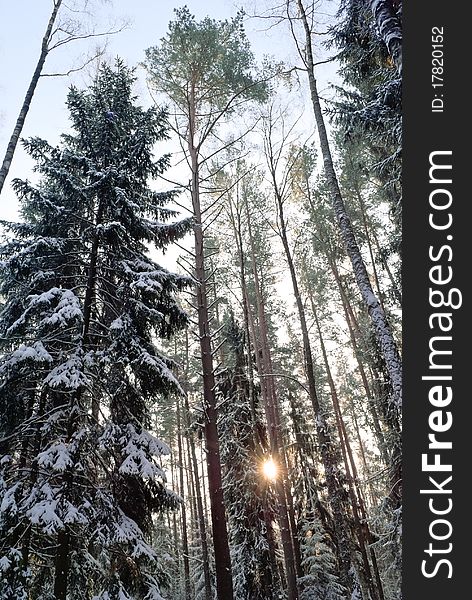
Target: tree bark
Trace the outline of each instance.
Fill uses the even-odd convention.
[[[207,285],[204,251],[204,236],[200,198],[198,153],[194,140],[196,121],[194,91],[192,86],[190,93],[188,150],[191,162],[191,191],[194,219],[195,263],[196,294],[201,361],[203,374],[203,392],[205,419],[206,456],[212,525],[218,600],[231,600],[233,596],[233,588],[231,566],[223,492],[219,441],[217,429],[217,416],[212,344],[208,304]]]
[[[400,20],[396,11],[392,0],[369,0],[369,4],[381,37],[385,44],[399,74],[402,75],[402,28]]]
[[[344,245],[351,262],[358,287],[371,319],[377,339],[387,367],[391,381],[393,393],[390,401],[398,410],[401,406],[402,400],[402,362],[390,326],[370,283],[369,276],[357,242],[355,234],[341,193],[337,176],[335,171],[325,124],[317,89],[317,84],[314,72],[314,62],[312,44],[312,36],[308,20],[302,0],[297,0],[300,16],[305,32],[305,59],[313,110],[319,138],[324,165],[324,172]]]
[[[10,138],[0,171],[0,195],[6,179],[8,175],[14,154],[28,113],[33,96],[40,78],[43,67],[49,51],[48,46],[51,34],[62,0],[55,0],[45,33],[42,40],[40,55],[30,83],[28,88],[19,114],[14,129]]]

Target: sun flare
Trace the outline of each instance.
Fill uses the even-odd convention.
[[[277,466],[275,462],[270,458],[263,463],[262,470],[265,477],[270,480],[275,480],[277,476]]]

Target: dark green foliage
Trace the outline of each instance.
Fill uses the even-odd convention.
[[[200,111],[207,112],[204,108],[211,106],[212,110],[226,112],[233,98],[263,100],[266,95],[266,86],[253,77],[255,63],[243,25],[243,13],[239,12],[232,20],[217,21],[207,17],[198,23],[186,7],[175,9],[176,20],[170,22],[168,34],[162,39],[159,47],[146,49],[146,64],[154,84],[171,98],[185,115],[188,110],[188,95],[193,94],[198,116],[205,120]]]
[[[180,387],[172,372],[172,362],[156,347],[155,338],[168,338],[187,323],[186,316],[175,300],[176,293],[188,285],[188,279],[168,272],[148,257],[147,243],[163,249],[190,229],[191,220],[167,223],[176,214],[166,207],[173,194],[154,192],[147,182],[164,172],[169,158],[153,159],[154,143],[166,139],[165,113],[158,109],[142,110],[132,93],[133,73],[118,60],[114,68],[103,66],[89,90],[71,89],[67,99],[74,132],[63,136],[61,146],[56,148],[37,138],[24,143],[42,178],[38,186],[17,179],[13,184],[21,202],[24,224],[5,224],[16,237],[1,246],[2,268],[0,290],[6,300],[0,314],[2,352],[0,358],[2,418],[1,437],[6,437],[2,465],[3,500],[0,521],[4,575],[1,589],[19,599],[27,588],[35,589],[35,597],[45,600],[53,588],[58,596],[61,579],[69,583],[70,599],[159,597],[157,581],[152,573],[156,554],[148,543],[152,513],[178,504],[175,495],[167,489],[159,458],[170,450],[149,432],[149,407]],[[19,575],[17,565],[29,570]]]
[[[369,150],[370,159],[364,167],[372,172],[382,183],[385,196],[389,202],[398,225],[401,215],[401,142],[402,138],[401,101],[401,79],[384,43],[379,36],[371,11],[370,3],[365,0],[343,0],[338,14],[339,22],[331,29],[332,39],[331,43],[339,49],[338,57],[341,64],[340,72],[347,87],[337,89],[340,98],[337,102],[337,108],[332,114],[344,137],[344,144],[358,145]]]

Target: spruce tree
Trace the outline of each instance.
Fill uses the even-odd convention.
[[[102,66],[89,90],[70,89],[67,102],[73,128],[57,148],[38,138],[24,142],[41,178],[38,185],[16,179],[14,187],[21,203],[23,222],[3,224],[12,235],[1,248],[0,292],[5,300],[0,313],[1,350],[0,361],[0,437],[2,441],[0,535],[0,597],[19,599],[155,599],[160,598],[155,552],[148,543],[153,513],[179,502],[166,485],[160,459],[170,449],[150,432],[149,408],[180,388],[169,361],[156,346],[156,338],[168,338],[187,321],[174,296],[189,283],[187,278],[168,272],[149,257],[148,244],[163,250],[192,226],[190,221],[169,222],[176,214],[167,207],[173,193],[153,191],[148,184],[168,166],[168,156],[154,160],[154,143],[167,139],[164,110],[140,108],[132,92],[134,74],[118,59],[114,67]]]
[[[343,152],[350,152],[356,156],[356,167],[359,175],[367,174],[371,179],[373,174],[380,184],[375,194],[388,201],[397,230],[389,251],[398,252],[401,247],[401,217],[402,195],[401,185],[402,125],[402,81],[395,64],[401,56],[401,1],[395,2],[360,0],[343,0],[340,4],[336,24],[331,29],[330,44],[337,49],[341,75],[344,82],[343,88],[337,88],[338,97],[335,108],[331,113],[342,137],[341,144]],[[385,42],[387,28],[379,23],[379,17],[387,16],[386,5],[390,5],[390,16],[384,23],[396,33],[390,37],[391,45]],[[399,56],[392,47],[392,44],[399,49]]]
[[[300,580],[302,587],[301,600],[347,600],[347,591],[340,583],[337,573],[335,556],[327,542],[327,536],[319,519],[313,516],[306,520],[302,528],[303,540],[302,544],[303,564],[306,574]]]
[[[226,366],[220,374],[218,387],[222,397],[219,424],[222,460],[225,467],[223,481],[228,514],[232,562],[239,567],[233,571],[234,592],[236,600],[270,600],[276,597],[277,574],[271,561],[270,537],[273,533],[271,524],[275,518],[275,500],[262,472],[262,466],[268,450],[268,442],[261,409],[257,398],[250,398],[250,383],[245,372],[246,357],[244,351],[245,344],[244,333],[230,310],[223,325],[227,351]]]

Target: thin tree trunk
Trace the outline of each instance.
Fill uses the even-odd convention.
[[[279,445],[280,445],[277,426],[270,391],[268,388],[268,378],[264,377],[265,369],[262,363],[257,342],[257,336],[255,324],[251,314],[249,312],[251,331],[254,342],[257,369],[261,377],[261,387],[264,401],[264,405],[268,427],[271,452],[274,462],[278,465],[279,471],[276,481],[275,489],[277,501],[277,514],[284,558],[285,572],[285,577],[281,578],[282,583],[284,579],[287,586],[288,600],[298,600],[298,593],[296,575],[295,558],[293,544],[293,540],[288,513],[287,500],[285,490],[285,473],[282,467],[282,459]]]
[[[176,411],[177,423],[177,437],[178,451],[179,471],[180,493],[181,497],[184,499],[181,510],[182,551],[184,572],[184,578],[185,600],[191,600],[190,574],[189,553],[187,523],[187,519],[185,501],[186,494],[184,484],[184,460],[182,444],[182,436],[180,406],[180,400],[177,399]]]
[[[168,511],[168,517],[172,517],[173,550],[178,565],[180,570],[180,542],[178,533],[177,522],[177,516],[176,511],[169,512]],[[174,461],[174,453],[172,450],[170,463],[172,488],[181,496],[183,492],[180,488],[179,482],[177,478],[176,467]],[[169,439],[170,447],[173,449],[175,441],[174,439]],[[170,522],[169,524],[169,530],[170,528]]]
[[[389,467],[390,475],[390,490],[388,494],[391,503],[394,508],[398,507],[401,501],[401,435],[397,410],[383,402],[380,403],[383,419],[391,435],[391,442],[390,447],[388,447],[379,422],[374,398],[370,391],[365,372],[359,352],[357,343],[355,338],[354,329],[360,334],[360,329],[337,269],[335,262],[330,258],[330,264],[338,284],[349,329],[354,350],[366,391],[369,390],[368,395],[368,406],[373,419],[374,429],[378,437],[380,450],[385,463]]]
[[[323,158],[326,181],[331,195],[334,209],[345,248],[352,264],[354,274],[363,300],[366,305],[373,324],[375,333],[388,370],[392,385],[392,396],[391,401],[398,410],[401,406],[402,400],[402,362],[390,326],[371,285],[366,267],[358,246],[355,234],[342,197],[332,157],[327,133],[319,98],[314,70],[314,62],[312,44],[312,36],[308,20],[302,0],[297,0],[300,16],[305,32],[305,59],[313,110]]]
[[[195,538],[199,538],[200,532],[199,534],[198,514],[196,502],[196,493],[195,489],[194,478],[191,455],[190,444],[188,439],[189,433],[187,433],[185,438],[186,442],[186,476],[188,495],[190,502],[190,519],[192,526],[192,542],[194,542]],[[194,582],[191,578],[192,590],[194,590]]]
[[[254,375],[252,359],[251,334],[255,341],[255,328],[249,310],[249,303],[246,276],[244,262],[244,257],[243,242],[241,228],[241,215],[239,211],[235,217],[232,205],[230,208],[230,218],[233,229],[238,255],[240,275],[240,282],[242,295],[243,315],[246,338],[249,391],[252,422],[257,423],[254,386]],[[263,509],[266,529],[266,537],[271,568],[271,572],[265,574],[268,589],[275,593],[275,585],[279,578],[276,555],[276,546],[272,522],[265,505]],[[257,428],[253,435],[258,437],[260,443],[266,445]],[[265,379],[262,377],[262,384],[265,385]],[[257,352],[256,346],[254,341],[254,351]]]
[[[359,452],[360,453],[365,476],[368,480],[368,484],[371,501],[371,506],[377,507],[380,498],[378,492],[374,488],[370,479],[371,473],[367,461],[364,445],[362,438],[354,404],[351,398],[349,396],[348,400],[349,406],[351,413],[354,429],[356,435]]]
[[[375,552],[371,545],[372,539],[367,520],[367,516],[360,487],[357,468],[343,418],[338,396],[331,370],[317,313],[313,297],[310,297],[311,302],[326,371],[338,429],[338,433],[345,466],[354,518],[357,533],[365,572],[368,580],[368,584],[373,599],[385,600],[376,558]],[[367,548],[369,548],[375,577],[375,586],[367,556]]]
[[[202,496],[204,512],[205,521],[208,522],[208,511],[207,494],[206,492],[207,488],[207,484],[204,465],[205,465],[205,451],[204,447],[203,440],[201,440],[199,446],[200,444],[200,453],[201,475],[201,484]]]
[[[348,327],[351,343],[358,367],[359,372],[366,395],[369,411],[371,413],[373,426],[383,461],[387,466],[390,462],[389,453],[385,439],[375,407],[375,403],[369,382],[363,363],[355,333],[354,327],[358,328],[349,300],[345,291],[335,262],[329,254],[328,257],[329,264],[336,281],[340,295],[346,322]]]
[[[188,439],[192,469],[195,477],[195,493],[197,516],[202,554],[201,556],[203,565],[205,592],[205,600],[212,600],[210,569],[209,557],[204,510],[203,505],[201,491],[198,482],[198,465],[193,435],[189,431]],[[188,400],[185,396],[185,414],[186,426],[188,430],[189,409]]]
[[[287,600],[298,600],[297,571],[301,569],[301,564],[297,570],[294,542],[296,531],[292,531],[288,512],[287,499],[286,480],[287,473],[280,435],[280,422],[269,347],[267,335],[267,326],[265,316],[258,272],[255,260],[255,250],[248,207],[246,203],[247,216],[251,250],[251,257],[256,296],[256,302],[259,321],[259,332],[261,355],[259,356],[254,326],[254,343],[259,374],[268,376],[263,378],[262,389],[265,401],[265,405],[272,456],[279,470],[275,483],[275,490],[277,495],[279,524],[284,557],[287,585]]]
[[[382,309],[385,314],[385,306],[383,300],[383,293],[381,289],[380,282],[378,274],[377,267],[374,255],[365,211],[365,206],[359,189],[355,186],[356,197],[357,197],[361,210],[362,220],[367,243],[369,254],[370,259],[372,267],[372,272],[375,283],[376,288],[379,301]]]
[[[27,91],[12,134],[10,138],[0,171],[0,195],[6,179],[8,175],[12,161],[30,106],[35,91],[40,78],[43,67],[49,51],[48,45],[52,31],[62,0],[55,0],[45,33],[42,39],[41,50],[37,64]]]
[[[365,233],[373,268],[373,272],[380,301],[382,297],[379,283],[379,279],[373,252],[372,239],[375,246],[380,260],[381,266],[387,274],[391,283],[393,294],[400,307],[402,306],[402,295],[396,280],[392,273],[387,261],[381,248],[376,231],[375,227],[370,219],[362,194],[357,181],[353,181],[353,187],[361,213]],[[351,169],[355,169],[353,157],[349,154],[349,165]],[[384,307],[382,302],[382,309]]]
[[[374,227],[371,227],[371,232],[373,239],[377,252],[380,257],[382,265],[386,272],[390,280],[394,294],[400,306],[402,305],[402,293],[400,289],[396,279],[393,274],[388,263],[387,259],[385,258],[383,249],[382,249],[377,235]]]
[[[321,458],[324,468],[328,490],[328,499],[333,512],[337,541],[338,555],[341,567],[341,578],[344,585],[352,591],[352,586],[350,582],[350,572],[352,560],[352,552],[349,541],[346,537],[348,529],[346,503],[340,493],[340,485],[336,475],[336,467],[334,459],[333,444],[325,417],[321,409],[317,393],[313,359],[306,318],[305,311],[299,287],[297,275],[287,235],[286,224],[282,198],[279,191],[275,177],[275,172],[271,167],[280,227],[280,234],[289,270],[297,308],[302,337],[304,354],[305,372],[307,378],[309,395],[315,418],[316,429],[320,447]]]
[[[239,269],[239,274],[242,296],[243,317],[245,332],[248,361],[247,363],[248,373],[249,393],[252,421],[256,423],[256,413],[254,387],[254,377],[252,357],[249,317],[249,308],[244,258],[243,243],[241,227],[241,215],[239,211],[235,217],[232,205],[230,203],[230,219],[232,226],[238,253]],[[239,190],[238,186],[236,191],[239,200]]]

